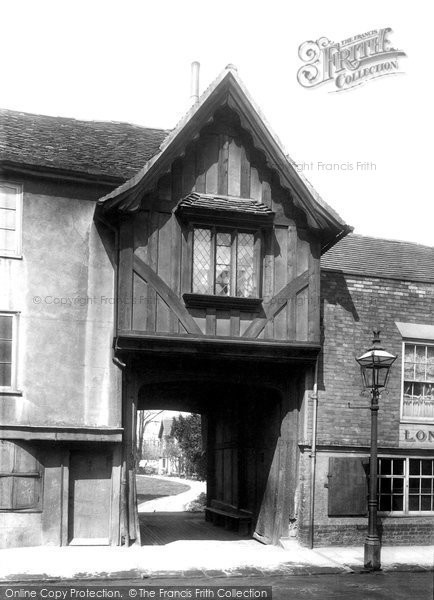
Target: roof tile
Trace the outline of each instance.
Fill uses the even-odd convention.
[[[46,116],[0,109],[0,160],[32,166],[47,167],[93,175],[113,177],[122,180],[130,178],[158,151],[159,147],[169,132],[165,130],[138,126],[126,123],[114,122],[82,121],[70,118]]]
[[[352,274],[386,278],[434,283],[434,247],[404,241],[392,240],[351,234],[341,240],[332,248],[321,257],[321,265],[323,269],[338,270]]]

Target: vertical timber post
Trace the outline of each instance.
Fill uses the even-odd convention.
[[[140,532],[137,507],[136,482],[135,480],[136,428],[137,398],[138,391],[136,377],[133,371],[127,368],[123,374],[122,415],[123,434],[122,453],[121,498],[120,540],[122,545],[128,546],[134,541],[140,543]]]

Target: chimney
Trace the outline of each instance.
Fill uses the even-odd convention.
[[[194,61],[191,65],[191,97],[190,95],[191,103],[193,104],[197,103],[199,99],[199,78],[200,62]]]

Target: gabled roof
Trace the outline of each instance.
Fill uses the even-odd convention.
[[[321,259],[321,268],[326,270],[341,271],[348,274],[421,282],[434,283],[434,247],[403,241],[391,240],[351,234],[338,242],[335,246],[323,255]]]
[[[9,165],[24,166],[47,170],[61,171],[111,180],[116,184],[131,178],[156,152],[169,131],[116,122],[83,121],[69,118],[39,115],[0,109],[0,165]]]
[[[159,177],[168,171],[173,160],[183,153],[187,144],[194,138],[219,106],[226,105],[235,110],[240,118],[241,126],[251,134],[255,146],[263,151],[268,164],[279,176],[281,185],[291,191],[294,201],[306,214],[309,226],[321,233],[323,251],[335,243],[338,239],[352,230],[321,198],[297,171],[277,137],[269,127],[259,109],[253,101],[233,67],[228,66],[202,95],[198,102],[192,106],[185,116],[164,140],[158,151],[133,178],[99,200],[99,209],[105,211],[135,212],[139,210],[143,194],[153,189]]]

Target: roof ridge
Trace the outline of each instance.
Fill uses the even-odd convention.
[[[403,240],[394,238],[386,238],[369,235],[367,235],[356,233],[351,233],[347,236],[350,238],[358,237],[359,238],[376,240],[377,241],[382,241],[392,243],[403,244],[407,244],[419,247],[425,248],[434,249],[434,245],[423,244],[418,242],[415,242],[407,240]]]
[[[128,121],[107,120],[97,119],[86,119],[74,117],[70,117],[59,115],[51,115],[43,113],[37,113],[0,107],[0,113],[9,113],[31,117],[39,117],[48,119],[68,121],[76,123],[116,125],[126,125],[131,127],[135,127],[139,129],[145,129],[149,131],[160,131],[168,134],[173,130],[170,128],[153,127],[139,124]]]

